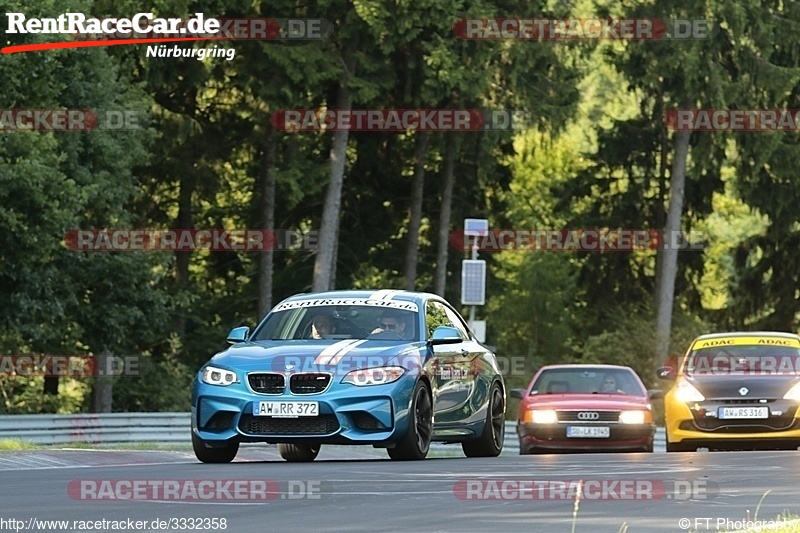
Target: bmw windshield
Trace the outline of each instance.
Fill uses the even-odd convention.
[[[416,307],[413,303],[404,302],[396,307],[385,307],[374,305],[303,305],[307,303],[303,301],[279,305],[268,317],[255,332],[252,339],[256,341],[275,340],[285,341],[306,339],[317,340],[352,339],[369,339],[391,341],[419,341],[419,329],[416,323],[417,314],[407,308]]]

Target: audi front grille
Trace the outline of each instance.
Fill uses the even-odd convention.
[[[557,415],[559,422],[576,422],[580,423],[603,422],[618,422],[619,420],[620,411],[616,410],[612,411],[590,410],[558,410]]]

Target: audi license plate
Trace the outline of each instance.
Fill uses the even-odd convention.
[[[266,416],[280,418],[313,417],[319,415],[319,406],[318,402],[310,401],[262,401],[260,402],[255,402],[253,414],[256,416]]]
[[[723,407],[719,409],[718,418],[723,419],[765,419],[769,417],[769,408],[765,406],[763,407]]]
[[[568,426],[567,429],[566,436],[572,438],[610,438],[610,428],[607,426],[591,426],[587,427],[579,426]]]

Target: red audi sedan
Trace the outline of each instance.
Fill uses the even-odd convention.
[[[520,454],[599,451],[631,451],[652,452],[655,430],[650,400],[664,397],[660,389],[647,390],[636,373],[628,366],[575,364],[545,366],[537,371],[527,389],[513,389],[511,396],[521,399],[517,420],[517,432],[520,437]]]

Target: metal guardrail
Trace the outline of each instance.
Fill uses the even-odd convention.
[[[166,412],[164,413],[126,413],[58,415],[54,414],[34,415],[8,415],[0,416],[0,440],[11,439],[37,444],[56,444],[87,443],[106,444],[143,442],[187,443],[190,438],[190,412]]]
[[[165,413],[123,413],[58,415],[54,414],[34,415],[8,415],[0,416],[0,440],[11,439],[37,444],[62,444],[79,443],[112,444],[140,442],[173,443],[190,443],[190,412],[167,412]],[[519,442],[516,432],[516,421],[506,421],[504,447],[507,453],[519,453]],[[656,451],[665,451],[665,436],[663,428],[657,428],[654,447]],[[434,443],[432,449],[452,449],[452,446]]]

